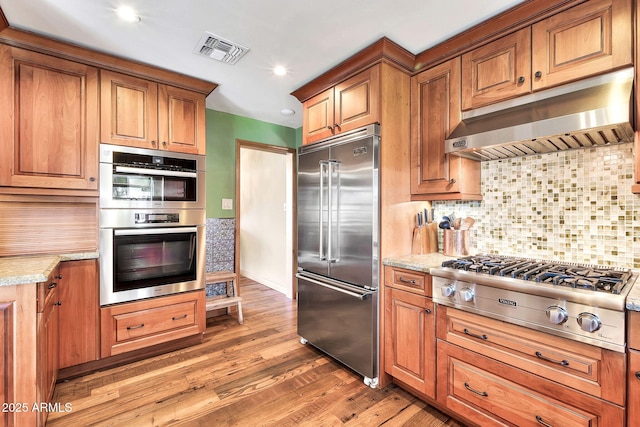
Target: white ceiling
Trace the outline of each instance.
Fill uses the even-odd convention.
[[[416,54],[522,1],[517,0],[278,0],[0,0],[0,6],[11,26],[32,31],[119,56],[133,59],[217,83],[219,87],[207,97],[208,108],[295,128],[302,125],[301,104],[290,93],[384,36]],[[229,65],[192,53],[205,30],[249,48],[250,52],[235,65]],[[118,21],[113,9],[125,4],[137,8],[142,22],[131,24]],[[283,65],[290,71],[285,77],[277,77],[271,73],[275,65]],[[279,112],[285,108],[295,110],[294,116],[284,116]]]

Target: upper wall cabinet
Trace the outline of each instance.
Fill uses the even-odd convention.
[[[303,144],[308,144],[342,132],[355,129],[379,121],[380,114],[378,100],[380,88],[380,77],[379,66],[374,66],[303,102]]]
[[[98,70],[90,66],[0,44],[0,150],[4,157],[0,165],[0,187],[13,187],[12,192],[51,192],[43,189],[57,189],[77,194],[87,190],[97,190]]]
[[[609,71],[632,63],[632,35],[631,2],[627,0],[592,0],[579,5],[462,55],[462,110],[468,110],[515,97],[523,94]]]
[[[102,70],[100,74],[101,82],[101,142],[119,145],[166,150],[195,154],[205,154],[206,138],[205,95],[131,76],[110,71]]]
[[[460,101],[460,58],[455,58],[449,61],[422,72],[411,78],[411,195],[414,200],[481,200],[480,175],[480,162],[446,154],[444,141],[461,120]]]

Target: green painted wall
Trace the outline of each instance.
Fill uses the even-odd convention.
[[[235,218],[235,167],[236,139],[291,148],[296,148],[301,145],[302,137],[302,128],[295,129],[227,113],[206,109],[207,138],[206,171],[207,202],[206,210],[207,218]],[[223,198],[233,200],[233,210],[222,210],[221,205]]]

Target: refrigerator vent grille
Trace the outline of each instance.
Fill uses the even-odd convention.
[[[205,31],[194,51],[195,54],[203,56],[232,65],[236,64],[250,49],[246,47],[225,39],[221,37]]]

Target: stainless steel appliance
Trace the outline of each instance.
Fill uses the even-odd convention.
[[[376,124],[300,148],[298,154],[298,332],[303,343],[308,342],[364,376],[365,383],[376,388],[378,381],[378,323],[379,249],[378,244],[379,212],[379,181],[378,176],[379,130]]]
[[[625,352],[625,300],[637,277],[636,273],[628,269],[490,255],[477,255],[444,262],[440,268],[431,269],[434,302],[483,315],[585,343],[620,352]]]
[[[104,144],[100,144],[100,208],[130,209],[141,208],[205,209],[205,156],[178,153]]]
[[[205,210],[177,210],[173,209],[153,210],[103,209],[100,214],[100,305],[107,305],[204,288],[205,262]]]
[[[634,141],[633,114],[634,109],[633,84],[635,73],[632,67],[608,73],[473,110],[464,112],[462,121],[445,141],[445,152],[479,160],[490,160],[579,148]]]
[[[101,306],[204,288],[205,262],[205,160],[204,156],[102,144],[100,148],[100,300]]]

